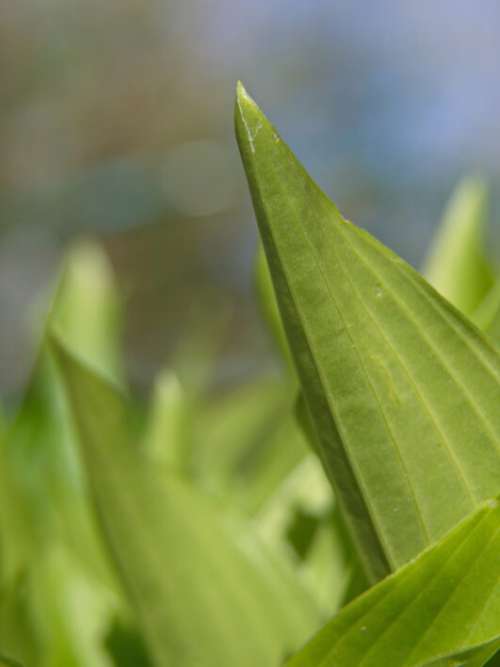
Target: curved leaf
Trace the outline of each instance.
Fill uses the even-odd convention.
[[[430,250],[429,255],[425,263],[423,273],[429,281],[441,294],[466,315],[472,315],[475,310],[493,284],[493,273],[485,255],[483,233],[486,220],[487,194],[484,184],[478,179],[466,179],[458,186],[451,199]]]
[[[497,495],[500,488],[500,354],[484,337],[405,262],[370,236],[342,218],[335,206],[314,183],[241,85],[236,104],[236,131],[283,320],[305,398],[316,431],[319,452],[371,580],[377,580],[409,561],[486,499]]]
[[[239,529],[234,522],[226,523],[219,508],[210,498],[175,476],[156,476],[156,471],[131,443],[123,400],[113,387],[74,359],[60,343],[54,343],[80,439],[81,452],[104,537],[126,590],[138,613],[138,619],[151,655],[157,665],[228,667],[274,666],[283,655],[307,636],[318,623],[318,612],[300,582],[278,557],[260,548],[259,543],[251,538],[249,523]]]
[[[454,665],[482,666],[500,646],[500,502],[490,501],[461,523],[437,544],[347,606],[314,637],[304,649],[286,663],[286,667],[383,667],[450,667]]]

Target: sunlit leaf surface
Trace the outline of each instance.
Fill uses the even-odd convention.
[[[287,663],[286,667],[424,667],[478,666],[484,664],[500,645],[500,503],[490,500],[434,546],[350,604],[320,631],[305,648]]]
[[[405,262],[366,233],[343,219],[334,205],[314,183],[250,97],[240,85],[236,108],[237,135],[285,328],[319,444],[318,450],[335,488],[336,495],[372,579],[379,579],[415,557],[486,499],[497,495],[500,489],[500,355],[494,346],[486,339]]]

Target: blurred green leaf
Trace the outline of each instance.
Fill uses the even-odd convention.
[[[54,327],[63,332],[67,340],[70,340],[73,348],[79,355],[96,366],[105,375],[119,380],[123,378],[121,337],[122,323],[122,305],[109,261],[101,249],[97,244],[86,241],[78,244],[67,253],[46,327]]]
[[[40,641],[39,664],[55,667],[111,667],[111,663],[101,637],[111,623],[112,618],[120,608],[120,603],[113,589],[104,587],[102,582],[91,576],[92,572],[80,562],[76,554],[63,544],[53,541],[49,547],[40,551],[36,560],[30,568],[30,601]]]
[[[500,665],[500,652],[497,652],[496,655],[487,662],[487,667],[499,667]]]
[[[73,433],[61,385],[43,334],[33,373],[19,410],[2,438],[0,453],[1,504],[0,517],[2,552],[2,585],[10,588],[22,572],[24,582],[23,598],[30,627],[18,643],[19,651],[9,651],[28,665],[40,664],[44,667],[110,667],[101,638],[111,617],[123,603],[117,599],[114,581],[103,557],[81,480]],[[110,377],[119,377],[119,303],[108,265],[100,250],[91,244],[81,244],[70,253],[58,284],[45,328],[56,322],[85,358],[93,361]],[[31,640],[37,645],[28,659],[24,651]]]
[[[333,494],[319,462],[316,457],[306,456],[284,480],[255,517],[259,533],[266,542],[272,544],[283,543],[293,550],[297,571],[304,575],[309,586],[320,604],[322,609],[328,616],[335,612],[344,602],[353,578],[357,575],[356,562],[334,501]]]
[[[327,489],[324,476],[315,457],[305,456],[305,454],[292,471],[277,485],[279,480],[275,478],[275,491],[259,514],[258,519],[266,537],[272,540],[281,539],[290,545],[301,561],[297,564],[306,575],[322,608],[329,614],[338,610],[351,596],[364,590],[366,583],[339,512],[334,502],[332,491]],[[256,260],[256,281],[259,300],[264,317],[275,339],[290,372],[289,383],[294,392],[298,391],[295,371],[263,246],[259,244]],[[312,424],[301,393],[293,408],[305,437],[315,451],[317,445]],[[283,438],[280,452],[276,452],[275,460],[283,460],[289,450],[289,445]],[[323,494],[324,506],[319,509],[315,504]]]
[[[190,417],[188,400],[177,378],[169,371],[164,371],[158,378],[156,382],[144,439],[146,452],[150,459],[166,469],[186,475],[191,467],[190,456],[190,432],[191,428],[189,422]]]
[[[294,388],[282,380],[259,378],[244,385],[199,407],[197,413],[191,416],[195,425],[197,445],[193,454],[193,465],[201,484],[218,496],[230,498],[242,509],[251,514],[257,512],[273,494],[275,490],[307,452],[307,447],[291,416]]]
[[[112,658],[113,664],[117,667],[153,667],[142,637],[137,631],[128,624],[117,618],[113,622],[105,639],[105,645],[108,652]]]
[[[332,202],[320,191],[243,88],[239,87],[236,109],[236,131],[286,331],[317,438],[321,458],[335,488],[336,498],[371,580],[379,579],[407,562],[440,537],[485,499],[497,495],[500,485],[500,411],[497,406],[500,389],[500,354],[408,265],[366,233],[343,219]]]
[[[0,587],[8,584],[18,575],[24,564],[26,556],[31,551],[31,532],[27,529],[28,517],[28,512],[23,500],[21,492],[9,468],[8,461],[6,454],[5,436],[1,436],[0,441]]]
[[[472,315],[493,284],[493,273],[485,254],[485,246],[483,235],[487,212],[487,193],[484,184],[479,179],[466,179],[458,186],[451,199],[430,250],[423,272],[430,283],[449,301],[466,315]]]
[[[0,642],[3,652],[18,659],[27,665],[35,665],[41,651],[41,643],[33,616],[30,600],[30,580],[25,570],[9,580],[3,579],[0,589]]]
[[[186,392],[172,372],[163,372],[156,383],[152,404],[144,438],[147,456],[165,469],[169,469],[191,478],[199,485],[218,497],[229,499],[250,514],[258,511],[282,480],[308,450],[291,416],[292,391],[286,382],[270,378],[256,378],[223,394],[218,393],[203,399]]]
[[[287,667],[352,667],[357,664],[366,667],[450,667],[454,665],[481,666],[500,647],[500,504],[496,501],[489,501],[454,529],[437,544],[350,604],[335,617],[294,657],[286,663]]]
[[[23,506],[25,514],[24,523],[28,524],[37,546],[51,539],[62,530],[73,535],[80,548],[84,550],[92,541],[89,537],[93,529],[88,525],[87,512],[81,492],[79,464],[76,455],[73,435],[59,381],[43,333],[32,375],[20,407],[6,433],[3,453],[3,464],[11,486],[17,489],[19,507]],[[44,327],[57,326],[85,359],[95,364],[109,377],[121,377],[120,362],[119,301],[108,264],[99,248],[89,243],[78,245],[69,253]]]
[[[14,660],[1,655],[0,656],[0,667],[22,667],[21,663],[18,662]]]
[[[490,336],[494,340],[497,345],[500,345],[500,278],[485,297],[473,315],[472,318],[476,325]]]
[[[294,374],[294,366],[278,306],[271,275],[263,246],[260,242],[257,252],[255,263],[255,279],[258,299],[264,319],[273,335],[275,341],[284,360]]]
[[[336,607],[342,606],[362,593],[368,586],[367,577],[348,529],[345,523],[345,518],[336,503],[333,508],[331,525],[326,527],[331,540],[335,546],[335,553],[341,555],[336,557],[336,567],[330,569],[335,583]],[[295,414],[297,421],[308,440],[313,450],[321,457],[321,449],[310,413],[303,395],[299,393],[295,405]],[[325,571],[326,565],[322,563],[322,570]],[[320,555],[323,561],[325,557]],[[323,548],[321,554],[325,553]]]
[[[220,508],[191,485],[172,475],[167,479],[158,477],[156,471],[131,443],[124,403],[113,387],[74,359],[61,343],[54,342],[79,434],[82,455],[103,534],[126,589],[135,608],[147,644],[156,665],[172,664],[178,666],[273,665],[290,649],[310,634],[319,621],[316,607],[297,578],[278,557],[266,552],[251,535],[249,523],[237,528],[235,523],[223,521]]]
[[[10,494],[12,501],[0,509],[2,535],[15,535],[15,539],[6,541],[6,566],[10,574],[29,565],[33,554],[60,541],[67,545],[81,564],[106,585],[110,585],[109,575],[96,538],[93,519],[88,510],[87,501],[81,482],[81,476],[73,432],[61,384],[43,334],[33,373],[19,409],[7,431],[0,454],[0,471],[6,484],[4,492]],[[86,243],[78,246],[69,254],[55,293],[45,329],[53,324],[58,326],[86,359],[96,364],[109,377],[120,377],[119,308],[117,295],[111,276],[111,271],[101,251],[96,246]]]
[[[303,461],[308,452],[307,445],[298,428],[292,415],[290,402],[286,414],[272,424],[272,429],[263,435],[260,441],[256,441],[254,447],[238,460],[233,478],[238,487],[237,499],[242,508],[253,514],[259,511],[271,498],[284,479]]]

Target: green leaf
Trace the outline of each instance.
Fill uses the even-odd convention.
[[[480,329],[484,331],[494,340],[497,345],[500,345],[500,278],[491,289],[481,303],[473,315],[472,319]]]
[[[60,343],[54,342],[80,438],[81,452],[104,538],[138,616],[138,621],[155,664],[189,667],[203,664],[207,667],[273,665],[310,633],[318,624],[318,611],[298,579],[277,556],[262,548],[252,536],[249,523],[228,519],[215,502],[175,475],[157,477],[156,470],[131,442],[125,405],[113,387],[74,359]]]
[[[281,484],[255,518],[259,533],[265,541],[272,544],[278,542],[286,543],[293,549],[297,570],[304,574],[317,600],[328,617],[342,606],[356,571],[356,562],[354,558],[329,486],[317,458],[309,455],[302,460]]]
[[[316,457],[305,457],[275,490],[274,497],[265,505],[258,518],[269,539],[286,539],[296,550],[303,550],[307,544],[307,551],[300,566],[314,590],[316,598],[329,615],[366,588],[366,580],[343,523],[338,507],[334,506],[331,490],[327,493],[328,507],[319,512],[311,507],[319,491],[324,493],[324,481]],[[297,382],[293,361],[279,309],[269,267],[263,246],[259,244],[255,265],[256,285],[262,312],[290,373],[287,381],[294,389]],[[308,410],[300,390],[294,411],[302,431],[312,448],[316,451],[316,439]],[[274,461],[283,460],[290,456],[290,437],[279,449],[275,449]]]
[[[92,529],[86,519],[87,510],[81,494],[80,473],[72,432],[59,380],[42,333],[34,369],[20,407],[6,434],[4,448],[1,454],[4,468],[13,492],[19,496],[17,511],[24,507],[24,532],[31,532],[37,547],[49,541],[62,530],[73,534],[80,549],[84,549]],[[115,378],[121,376],[119,334],[120,307],[110,268],[101,250],[93,244],[85,243],[77,246],[68,253],[44,328],[57,325],[81,356],[97,365],[107,376]],[[9,509],[0,514],[12,513]],[[3,519],[8,524],[8,516]]]
[[[2,648],[2,652],[28,665],[34,665],[40,653],[41,645],[33,615],[32,607],[30,603],[30,581],[25,572],[21,572],[10,581],[3,581],[0,590],[0,644]]]
[[[110,667],[111,663],[102,638],[112,619],[123,604],[111,587],[107,587],[93,575],[92,571],[80,562],[76,553],[60,543],[54,541],[49,547],[39,551],[37,560],[30,567],[30,604],[40,643],[39,655],[43,657],[44,665],[56,667],[88,667]]]
[[[18,662],[10,658],[8,658],[2,655],[0,655],[0,667],[22,667],[21,663]]]
[[[496,501],[489,501],[454,529],[437,544],[347,606],[331,621],[294,657],[286,663],[286,667],[396,667],[450,667],[454,665],[482,666],[500,645],[500,504]]]
[[[10,654],[20,658],[28,665],[34,664],[33,655],[39,655],[44,667],[93,665],[107,667],[110,663],[101,642],[109,615],[125,603],[117,601],[116,584],[108,569],[96,533],[94,523],[82,485],[75,442],[61,385],[43,333],[35,366],[19,410],[2,440],[0,455],[0,520],[3,552],[2,585],[9,589],[22,572],[25,578],[24,598],[30,634],[36,639],[37,646],[28,658],[24,652],[29,643],[25,635],[17,642],[23,652],[11,651],[8,643],[3,644]],[[91,244],[79,244],[67,257],[44,330],[55,322],[84,357],[93,361],[110,377],[120,376],[118,333],[119,305],[109,267],[100,250]],[[19,627],[17,608],[10,604],[5,616],[11,616]],[[4,621],[0,630],[14,636]],[[72,606],[78,599],[78,613]]]
[[[105,640],[105,646],[112,659],[114,667],[154,667],[150,659],[141,636],[135,629],[118,617],[111,626]]]
[[[122,306],[109,260],[98,245],[87,241],[78,244],[67,253],[47,323],[47,328],[55,327],[65,335],[79,355],[99,368],[101,372],[113,378],[119,379],[123,377],[121,338],[122,320]]]
[[[150,415],[146,426],[145,447],[147,454],[151,460],[168,469],[183,474],[188,474],[190,466],[189,407],[187,399],[176,376],[169,371],[164,371],[156,381]]]
[[[314,183],[243,88],[239,86],[236,109],[236,131],[285,328],[315,432],[322,461],[335,489],[336,497],[370,579],[377,580],[406,563],[439,538],[484,500],[497,495],[500,488],[500,353],[486,339],[405,262],[370,236],[342,218],[335,206]]]
[[[490,659],[487,663],[487,667],[499,667],[500,665],[500,652],[497,652],[494,657]]]
[[[294,367],[279,310],[269,268],[264,249],[260,243],[256,254],[255,267],[255,280],[257,293],[259,302],[263,316],[271,332],[279,350],[283,358],[287,364],[293,371]]]
[[[294,389],[282,380],[259,378],[211,401],[206,405],[200,405],[192,420],[196,424],[197,442],[193,457],[193,464],[200,482],[213,493],[235,502],[239,508],[250,514],[257,512],[273,494],[282,481],[307,453],[307,444],[297,428],[291,413]]]
[[[485,256],[483,233],[486,220],[487,206],[487,193],[484,185],[479,179],[466,179],[457,188],[448,206],[424,266],[424,274],[432,285],[447,299],[466,315],[471,316],[493,284],[493,272]]]

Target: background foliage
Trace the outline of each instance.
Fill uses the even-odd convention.
[[[0,305],[3,323],[0,333],[0,388],[8,396],[18,393],[30,369],[33,346],[33,308],[56,273],[63,250],[75,237],[97,236],[110,254],[127,305],[125,337],[127,370],[134,384],[143,390],[180,344],[189,325],[207,321],[206,312],[220,314],[221,339],[216,383],[226,385],[272,365],[272,349],[259,321],[250,286],[256,235],[249,199],[234,145],[231,113],[234,82],[240,78],[255,94],[316,179],[335,200],[342,211],[416,265],[421,265],[432,231],[456,182],[464,175],[480,169],[489,180],[492,210],[496,210],[500,163],[497,43],[498,4],[489,0],[478,6],[464,0],[446,0],[441,3],[382,0],[376,6],[358,1],[302,3],[297,0],[211,1],[85,0],[5,2],[0,23],[0,139]],[[494,246],[497,235],[495,224],[489,233]]]
[[[5,97],[0,119],[4,150],[0,159],[0,308],[0,384],[4,406],[0,423],[0,663],[50,666],[278,665],[371,583],[395,572],[333,618],[306,648],[286,663],[303,667],[322,665],[481,665],[498,649],[498,503],[498,417],[496,411],[500,298],[495,237],[497,95],[493,4],[480,12],[462,3],[384,6],[388,13],[351,3],[319,3],[305,12],[300,3],[256,3],[250,7],[218,0],[209,7],[195,3],[60,3],[9,5],[1,25]],[[296,301],[285,317],[288,348],[263,252],[257,255],[253,216],[232,138],[231,101],[233,80],[244,75],[276,120],[325,190],[334,194],[343,211],[422,268],[430,281],[451,303],[491,337],[489,343],[396,257],[341,220],[258,114],[239,125],[239,140],[268,256],[270,236],[287,261],[270,263],[279,300],[288,289]],[[288,223],[322,221],[303,236],[328,259],[322,276],[312,276],[288,231]],[[332,353],[323,344],[331,333],[331,313],[342,316],[362,357],[368,383],[350,384],[360,369],[349,345]],[[426,262],[423,251],[455,181],[480,165],[492,179],[465,179],[450,200]],[[362,473],[345,479],[328,463],[332,451],[347,449]],[[364,467],[362,443],[375,435],[388,446],[378,466]],[[328,379],[340,367],[342,382],[316,388],[311,359]],[[363,435],[349,413],[354,401],[370,413]],[[298,328],[294,307],[314,333],[313,344]],[[313,307],[327,290],[335,303],[327,312]],[[307,439],[322,460],[336,491],[335,498]],[[421,620],[421,642],[404,632]],[[471,437],[483,453],[478,459],[467,449]],[[298,368],[302,392],[290,358],[307,358]],[[369,566],[356,547],[366,538]],[[347,263],[354,293],[344,291]],[[437,461],[431,478],[423,461]],[[376,536],[366,533],[376,514]],[[429,625],[428,607],[440,610]],[[394,501],[404,517],[390,515]],[[404,462],[407,479],[394,473]],[[363,479],[362,494],[351,483]]]

